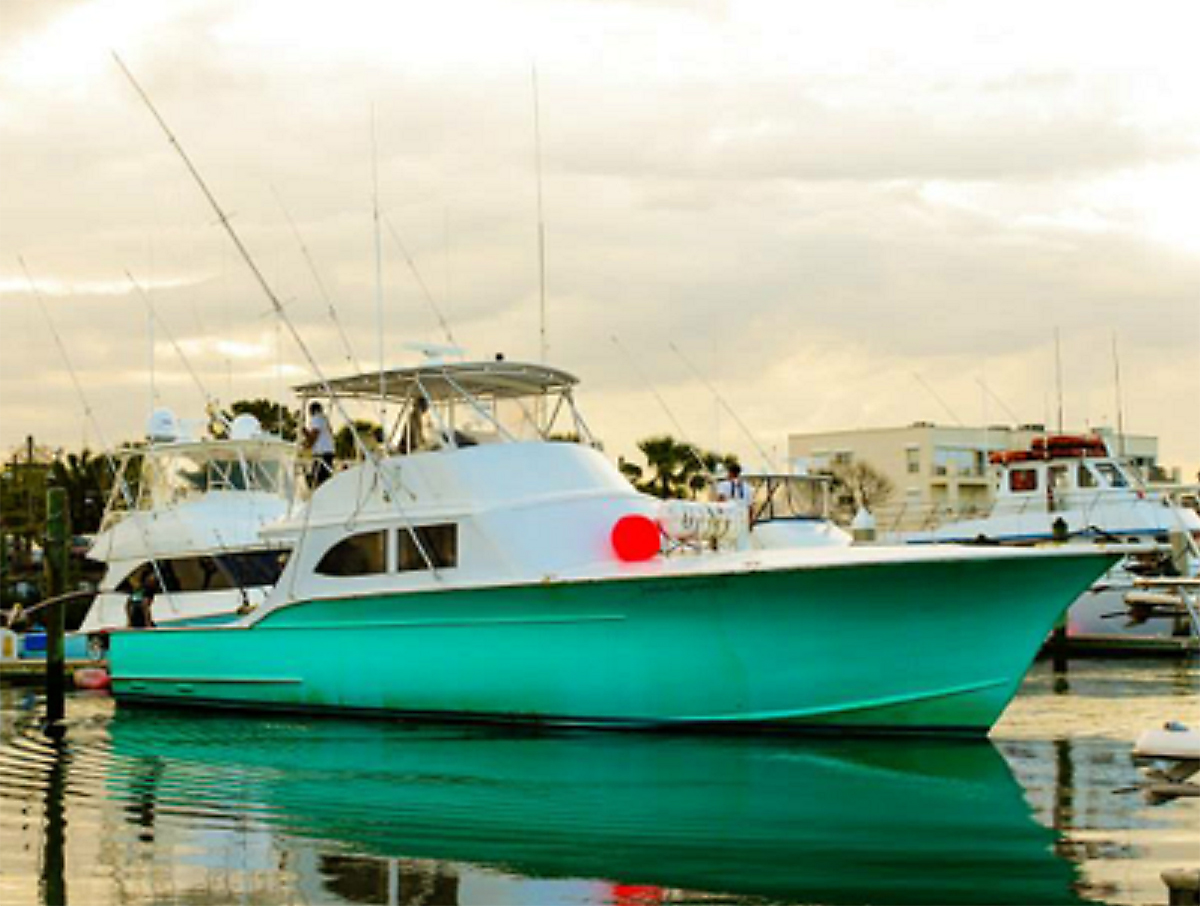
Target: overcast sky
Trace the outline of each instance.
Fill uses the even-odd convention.
[[[717,0],[380,3],[66,0],[0,0],[0,451],[30,433],[52,445],[115,443],[139,435],[151,405],[151,362],[158,404],[195,417],[204,402],[160,327],[152,354],[145,307],[124,274],[139,279],[209,391],[223,401],[286,391],[310,374],[168,143],[111,58],[118,51],[172,126],[322,363],[333,374],[351,367],[289,218],[301,236],[364,368],[378,364],[371,161],[377,160],[380,207],[470,357],[538,359],[537,193],[531,65],[536,62],[540,92],[550,361],[582,377],[581,403],[611,453],[629,452],[638,437],[675,429],[646,385],[655,387],[691,440],[753,459],[754,444],[782,452],[788,432],[909,424],[1055,420],[1055,328],[1060,334],[1067,427],[1115,423],[1114,343],[1119,352],[1126,428],[1161,438],[1161,459],[1196,473],[1200,452],[1200,10],[1191,2],[728,2]],[[410,343],[443,341],[434,312],[385,226],[382,289],[386,364],[415,363]],[[96,416],[90,425],[17,257],[24,258]],[[752,444],[704,385],[714,386],[755,436]]]

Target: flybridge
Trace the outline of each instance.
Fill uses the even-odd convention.
[[[342,401],[387,402],[399,405],[398,415],[386,429],[387,449],[403,453],[506,441],[572,439],[594,446],[594,437],[577,409],[572,393],[579,379],[564,371],[542,365],[500,360],[491,362],[443,363],[368,372],[296,386],[292,389],[305,401],[332,397]]]

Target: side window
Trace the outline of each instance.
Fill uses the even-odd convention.
[[[1080,463],[1077,470],[1077,479],[1078,487],[1083,488],[1093,488],[1098,486],[1099,482],[1094,474],[1086,464]]]
[[[413,527],[415,532],[425,553],[434,568],[451,568],[457,566],[457,524],[439,524]],[[400,571],[426,570],[428,566],[416,544],[410,531],[402,527],[397,530],[399,541],[399,554],[398,563]]]
[[[323,575],[345,577],[383,573],[387,571],[387,531],[376,531],[357,534],[340,541],[326,552],[316,567],[315,572]]]
[[[1016,492],[1026,492],[1036,490],[1038,485],[1037,476],[1037,471],[1034,469],[1012,469],[1009,474],[1009,486],[1011,491]]]

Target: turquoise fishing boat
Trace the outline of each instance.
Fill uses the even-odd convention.
[[[332,392],[342,400],[387,400],[396,412],[384,454],[340,472],[320,487],[300,513],[265,530],[265,537],[293,551],[268,600],[234,624],[114,632],[109,655],[117,698],[213,706],[392,714],[486,721],[526,721],[614,727],[762,726],[985,734],[1011,699],[1040,644],[1064,608],[1113,561],[1092,551],[1039,551],[962,547],[855,547],[833,537],[800,547],[760,544],[738,504],[672,504],[666,519],[662,502],[636,492],[597,448],[573,401],[576,378],[555,368],[503,362],[440,364],[364,374],[300,389],[302,397]]]

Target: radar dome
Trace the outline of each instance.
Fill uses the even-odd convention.
[[[230,437],[234,440],[248,440],[258,437],[263,433],[260,422],[253,414],[243,413],[235,417],[230,426]]]
[[[177,419],[171,410],[164,408],[158,408],[152,413],[147,423],[146,435],[150,442],[171,442],[179,439],[180,428]]]

